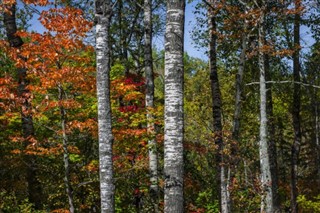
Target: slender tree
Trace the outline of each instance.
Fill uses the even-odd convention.
[[[209,0],[209,53],[210,75],[211,85],[212,101],[213,123],[214,138],[214,142],[218,147],[216,156],[217,178],[217,185],[219,188],[219,194],[220,212],[226,213],[230,211],[230,207],[229,192],[227,186],[226,168],[224,164],[223,151],[222,122],[222,104],[218,73],[217,64],[217,37],[216,32],[217,28],[215,11],[213,9],[215,4],[215,0]]]
[[[244,32],[242,36],[241,52],[238,70],[238,72],[236,76],[236,81],[235,86],[236,90],[235,99],[235,107],[233,123],[232,136],[234,140],[238,141],[239,139],[240,128],[241,102],[242,98],[241,98],[243,90],[243,79],[245,63],[247,44],[247,34]]]
[[[62,138],[63,152],[64,172],[64,181],[66,189],[67,197],[68,197],[69,209],[70,213],[74,213],[75,212],[73,194],[73,190],[71,185],[70,176],[70,163],[68,147],[69,144],[68,139],[66,126],[67,120],[67,114],[66,110],[62,104],[59,106],[60,110],[60,116],[61,122]],[[58,84],[58,92],[59,92],[58,96],[60,103],[62,103],[65,97],[64,98],[65,91],[64,91],[62,86]]]
[[[262,0],[262,5],[260,8],[261,12],[260,19],[258,25],[258,32],[259,36],[258,41],[258,60],[260,75],[260,130],[259,153],[260,160],[261,180],[261,190],[262,188],[261,197],[261,212],[272,213],[274,212],[273,199],[272,180],[270,168],[269,143],[268,145],[268,130],[267,125],[268,121],[267,116],[267,95],[265,65],[265,56],[264,52],[265,44],[265,18],[266,2]]]
[[[298,211],[297,198],[298,192],[296,184],[297,184],[297,179],[298,161],[300,149],[301,142],[300,111],[301,93],[300,84],[295,83],[293,90],[293,107],[292,112],[294,135],[294,141],[291,148],[291,210],[293,213],[297,213]],[[295,82],[300,82],[300,50],[299,52],[300,46],[300,13],[298,12],[301,7],[301,0],[295,0],[294,2],[296,11],[294,17],[294,27],[293,31],[294,35],[293,41],[294,45],[293,64],[293,78]]]
[[[146,97],[147,119],[147,130],[151,139],[148,140],[149,152],[149,160],[150,184],[151,182],[150,188],[150,192],[153,202],[155,212],[158,212],[158,199],[159,195],[158,184],[158,172],[157,147],[156,142],[154,136],[154,129],[155,125],[154,125],[152,112],[154,107],[154,82],[153,67],[152,60],[153,62],[152,53],[152,0],[144,0],[144,20],[145,46],[144,55],[145,65],[146,87]]]
[[[184,64],[183,62],[184,38],[184,26],[185,4],[185,0],[168,0],[166,13],[167,17],[165,36],[165,122],[164,145],[164,176],[165,180],[164,195],[164,212],[169,213],[180,213],[184,212],[183,204],[184,200],[183,195],[183,179],[184,169],[183,154],[184,124],[183,101]]]
[[[272,200],[274,208],[276,212],[280,211],[280,207],[278,189],[278,176],[277,167],[278,169],[277,162],[277,152],[275,136],[275,126],[274,124],[275,122],[273,110],[272,86],[273,85],[267,84],[266,84],[267,92],[267,105],[266,103],[267,111],[267,115],[268,123],[267,121],[268,129],[268,136],[269,150],[270,170],[272,182],[272,188],[273,194],[272,192],[273,197]],[[270,61],[270,56],[267,54],[265,54],[264,63],[265,61],[265,73],[266,81],[270,81],[271,80]]]
[[[112,0],[96,0],[95,4],[96,30],[96,51],[97,75],[96,79],[97,83],[98,113],[98,125],[99,147],[100,188],[101,204],[101,212],[106,213],[111,213],[115,211],[114,206],[114,198],[115,188],[113,180],[113,172],[112,149],[113,142],[112,127],[111,115],[110,92],[110,54],[109,31],[112,9]]]
[[[236,90],[235,97],[235,101],[233,118],[232,137],[234,141],[238,144],[240,141],[240,129],[241,113],[242,105],[243,83],[243,78],[245,66],[246,56],[247,44],[248,36],[246,33],[246,22],[244,28],[244,33],[242,34],[241,43],[241,51],[239,63],[238,71],[236,75],[235,86]],[[235,156],[238,154],[235,147],[233,145],[232,150],[232,155]],[[230,169],[232,169],[236,168],[236,164],[235,160],[232,160],[232,164]],[[232,202],[232,197],[230,197],[230,202]],[[231,210],[232,204],[230,204],[230,212]],[[237,171],[229,171],[234,173]],[[244,164],[246,163],[244,160]]]

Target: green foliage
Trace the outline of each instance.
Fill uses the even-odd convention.
[[[125,67],[120,63],[116,63],[111,67],[110,78],[111,80],[115,80],[115,79],[119,78],[124,75],[125,69]]]
[[[311,200],[307,199],[305,195],[299,195],[297,199],[297,202],[299,206],[300,207],[302,212],[308,212],[319,213],[320,211],[320,195],[317,196],[312,199]]]
[[[1,191],[0,192],[0,211],[4,213],[18,213],[16,212],[23,213],[45,213],[48,211],[36,210],[34,209],[33,204],[28,201],[28,199],[24,199],[22,200],[18,199],[16,195],[12,193],[8,193],[8,192],[3,190]]]
[[[9,72],[13,72],[15,68],[14,66],[14,62],[11,60],[10,59],[6,52],[3,48],[0,48],[0,77],[4,77],[5,73]]]
[[[204,208],[206,213],[219,213],[219,202],[218,200],[214,200],[213,204],[211,199],[212,197],[212,190],[207,190],[199,193],[197,198],[196,199],[196,203],[198,207],[202,207]]]

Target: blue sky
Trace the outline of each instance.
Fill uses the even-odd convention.
[[[185,21],[185,39],[184,43],[185,47],[185,50],[190,56],[203,59],[204,60],[208,60],[208,56],[205,54],[206,48],[195,48],[195,45],[191,35],[193,29],[196,24],[196,20],[194,12],[196,10],[195,8],[196,4],[200,2],[202,0],[195,0],[191,2],[193,3],[188,3],[186,4]],[[303,26],[301,28],[301,44],[303,48],[303,52],[305,52],[309,51],[311,46],[314,42],[313,38],[311,36],[309,27]],[[44,30],[42,26],[38,20],[37,20],[39,16],[35,14],[33,19],[31,21],[31,30],[33,30],[37,31],[41,33]],[[163,49],[164,47],[164,38],[163,36],[159,36],[154,38],[154,42],[155,46],[159,49]],[[42,7],[38,7],[39,9]]]
[[[191,36],[191,32],[193,28],[196,24],[194,12],[195,10],[195,6],[200,0],[195,0],[191,3],[187,3],[186,6],[185,28],[185,43],[184,41],[185,46],[185,50],[190,56],[200,58],[204,60],[205,60],[209,59],[205,53],[205,48],[203,48],[199,50],[199,48],[195,48],[194,42],[192,40]],[[38,20],[39,16],[35,14],[32,20],[31,21],[31,25],[30,30],[34,30],[41,33],[44,29]],[[158,37],[153,41],[155,42],[158,49],[163,49],[164,45],[164,38],[162,37]]]
[[[195,5],[202,0],[196,0],[191,3],[187,3],[186,7],[185,22],[185,39],[184,43],[185,47],[185,50],[190,56],[203,59],[204,60],[208,60],[208,56],[205,54],[206,48],[201,48],[201,49],[193,47],[195,46],[193,41],[191,37],[191,32],[196,24],[197,24],[196,21],[194,13],[195,9]]]
[[[187,52],[190,56],[203,59],[204,60],[208,60],[208,56],[205,54],[206,48],[195,48],[195,45],[192,39],[192,38],[191,34],[194,27],[197,23],[196,22],[195,14],[194,13],[196,4],[202,0],[195,0],[191,3],[187,3],[186,5],[185,18],[185,31],[184,46],[185,52]],[[164,37],[162,36],[158,36],[156,37],[155,37],[153,41],[157,49],[164,49]]]

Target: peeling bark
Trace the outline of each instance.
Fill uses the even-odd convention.
[[[185,0],[167,0],[167,18],[165,36],[165,122],[164,145],[164,176],[165,180],[164,193],[164,213],[180,213],[184,212],[183,204],[184,200],[183,195],[183,169],[184,165],[183,158],[183,136],[184,128],[183,95],[184,71],[183,55],[184,33],[184,26],[185,4]]]
[[[113,177],[112,145],[113,145],[112,125],[111,116],[110,89],[110,55],[109,32],[112,9],[112,0],[96,0],[96,22],[97,20],[96,29],[96,51],[97,71],[97,75],[96,79],[97,85],[98,111],[98,125],[99,147],[99,165],[101,206],[101,213],[112,213],[115,211],[114,204],[114,197],[115,189]]]

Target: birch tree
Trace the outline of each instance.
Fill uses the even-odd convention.
[[[101,204],[101,213],[111,213],[115,211],[114,206],[114,198],[115,188],[113,180],[113,172],[112,149],[113,142],[112,127],[111,115],[110,92],[110,54],[109,31],[112,9],[112,0],[96,0],[95,4],[96,32],[96,51],[97,75],[96,79],[97,83],[98,113],[98,125],[99,147],[100,188]]]
[[[262,0],[262,5],[260,8],[261,12],[260,19],[258,25],[258,32],[259,36],[258,41],[258,60],[260,75],[260,128],[259,154],[260,159],[261,181],[261,213],[265,212],[270,213],[274,212],[273,201],[272,179],[271,174],[270,168],[269,149],[268,145],[267,112],[267,90],[266,86],[265,65],[265,57],[264,53],[265,39],[265,16],[266,2]]]
[[[167,18],[165,36],[165,118],[164,153],[164,176],[165,180],[164,193],[164,212],[169,213],[180,213],[184,212],[183,203],[184,200],[183,195],[183,165],[183,139],[184,129],[183,106],[183,91],[184,65],[183,61],[184,39],[184,26],[185,4],[185,0],[168,0],[167,5],[166,14]]]
[[[144,20],[145,48],[144,52],[146,84],[146,97],[147,119],[147,130],[151,138],[148,142],[149,150],[149,161],[150,183],[151,183],[150,188],[150,193],[153,200],[154,210],[156,212],[158,212],[158,196],[159,198],[158,191],[158,174],[157,149],[156,142],[154,136],[154,129],[155,125],[154,125],[152,112],[154,107],[154,80],[153,69],[152,60],[153,62],[152,55],[152,0],[144,0]]]

